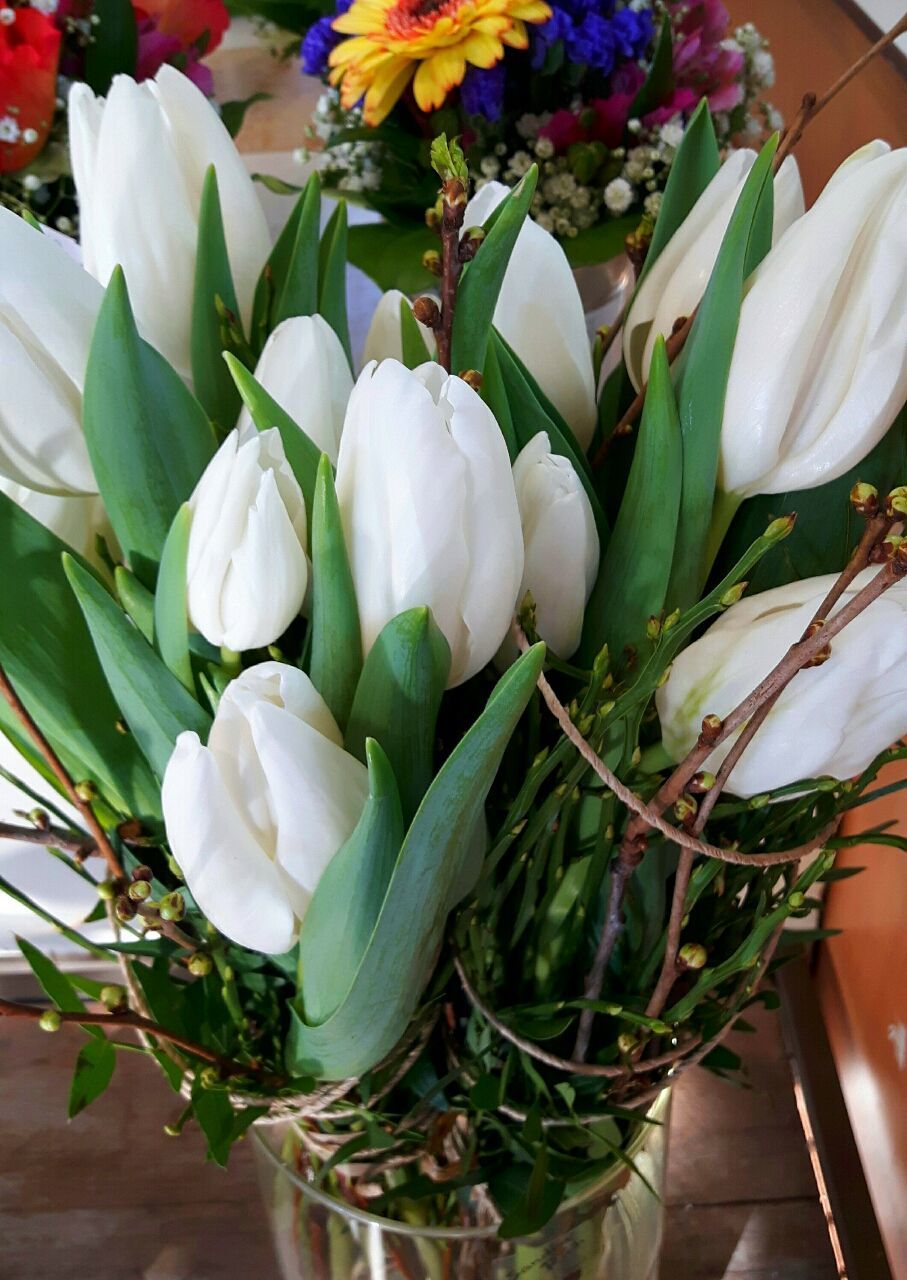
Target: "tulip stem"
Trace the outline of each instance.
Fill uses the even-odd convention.
[[[20,699],[4,668],[0,664],[0,692],[52,771],[67,797],[82,816],[94,842],[94,848],[106,860],[113,881],[121,881],[126,877],[123,868],[109,838],[94,813],[90,800],[85,797],[87,784],[77,787],[54,750]]]
[[[230,649],[225,646],[221,646],[220,654],[221,660],[221,665],[226,674],[232,678],[236,678],[241,673],[241,654]]]

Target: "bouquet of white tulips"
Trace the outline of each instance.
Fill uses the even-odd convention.
[[[113,940],[98,945],[2,879],[0,888],[123,971],[115,986],[63,972],[27,942],[21,946],[50,1004],[0,1003],[0,1013],[83,1030],[71,1110],[93,1101],[111,1080],[122,1027],[133,1028],[184,1102],[176,1130],[194,1118],[219,1163],[254,1120],[293,1115],[305,1170],[318,1185],[412,1222],[459,1223],[476,1196],[504,1238],[535,1233],[571,1195],[623,1159],[654,1098],[694,1062],[725,1072],[740,1064],[721,1044],[822,880],[831,880],[841,814],[861,804],[907,726],[906,364],[907,154],[875,141],[843,163],[807,213],[788,140],[721,160],[705,103],[687,128],[622,333],[587,342],[579,295],[560,247],[527,217],[537,174],[471,199],[459,145],[438,138],[432,156],[440,180],[437,296],[381,301],[356,375],[347,325],[344,205],[323,224],[318,177],[309,180],[273,248],[251,184],[216,114],[189,82],[164,67],[156,83],[117,81],[107,105],[82,87],[71,102],[74,168],[83,210],[83,268],[37,229],[0,210],[0,572],[0,728],[41,778],[3,833],[47,847],[95,885]]]

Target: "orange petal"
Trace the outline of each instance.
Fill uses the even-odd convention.
[[[414,92],[417,104],[421,110],[426,111],[439,108],[450,90],[461,83],[466,69],[466,61],[462,46],[443,50],[421,63],[416,73],[414,83]]]
[[[389,59],[376,74],[366,95],[363,107],[363,119],[368,126],[375,126],[381,123],[397,103],[413,73],[413,64],[411,60],[397,57]]]

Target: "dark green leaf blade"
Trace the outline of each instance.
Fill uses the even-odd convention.
[[[494,221],[475,257],[463,273],[458,293],[452,338],[452,368],[457,371],[483,368],[494,313],[510,258],[528,212],[538,179],[538,169],[534,164],[516,186],[494,211]]]
[[[352,359],[347,308],[347,293],[348,224],[346,202],[339,200],[322,236],[319,257],[318,311],[332,328],[341,342],[351,368]]]
[[[646,78],[636,95],[630,108],[629,118],[638,119],[659,107],[671,94],[674,88],[672,24],[670,14],[664,14],[656,46]]]
[[[228,255],[215,167],[211,164],[206,173],[200,205],[192,314],[191,343],[192,373],[196,396],[207,414],[224,430],[232,429],[241,404],[238,390],[221,356],[224,346],[222,335],[223,321],[218,311],[218,301],[233,315],[235,324],[240,325],[240,313]]]
[[[108,1087],[112,1078],[116,1063],[116,1049],[110,1041],[102,1037],[93,1039],[83,1046],[78,1056],[72,1082],[68,1106],[68,1117],[72,1119],[100,1096]]]
[[[656,260],[720,167],[720,156],[712,118],[707,100],[703,98],[698,105],[686,128],[669,175],[652,238],[640,278],[640,282]]]
[[[294,1074],[313,1074],[323,1079],[338,1079],[361,1073],[377,1063],[396,1044],[413,1015],[438,948],[454,892],[469,853],[469,841],[509,739],[532,694],[544,662],[544,645],[536,645],[520,658],[500,680],[484,711],[447,759],[422,802],[401,849],[373,935],[346,1000],[329,1020],[317,1027],[309,1026],[295,1009],[287,1046],[287,1065]]]
[[[135,76],[138,48],[138,33],[136,16],[131,0],[93,0],[92,15],[95,20],[85,54],[84,80],[96,94],[103,96],[107,94],[114,76],[120,74]]]
[[[319,176],[313,173],[308,180],[300,197],[299,216],[295,226],[295,236],[282,279],[276,272],[273,278],[276,292],[270,319],[270,328],[274,330],[283,320],[296,316],[313,315],[318,309],[318,295],[321,189]]]
[[[450,648],[427,607],[417,607],[396,616],[383,628],[365,660],[354,697],[346,735],[346,749],[365,761],[368,738],[376,739],[387,754],[399,787],[406,821],[410,821],[430,783],[433,773],[435,727],[451,664]]]
[[[329,457],[322,455],[317,474],[311,533],[312,583],[310,676],[343,731],[346,726],[362,667],[362,647],[358,608]]]
[[[372,935],[403,839],[405,828],[396,781],[387,756],[372,738],[366,744],[370,793],[356,829],[325,869],[305,916],[300,933],[299,958],[303,1006],[308,1023],[321,1025],[335,1012],[350,989]]]
[[[134,570],[150,587],[163,544],[178,507],[190,497],[216,446],[214,432],[203,409],[164,358],[138,336],[122,270],[114,270],[96,324],[85,377],[83,424],[93,470],[116,536]]]
[[[210,727],[210,717],[172,674],[111,597],[89,572],[68,555],[63,558],[66,574],[85,617],[110,688],[136,741],[157,776],[162,777],[179,732],[194,730],[204,742]]]

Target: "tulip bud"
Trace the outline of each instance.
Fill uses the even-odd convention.
[[[344,349],[334,330],[320,315],[295,317],[284,321],[270,334],[254,372],[258,381],[332,463],[336,463],[343,420],[353,381]],[[242,433],[253,427],[249,410],[244,407],[236,424]]]
[[[95,96],[86,83],[75,83],[69,96],[69,131],[72,167],[80,205],[80,233],[85,269],[105,286],[116,264],[122,265],[140,331],[188,381],[191,375],[191,322],[200,201],[206,170],[213,163],[217,176],[227,249],[243,322],[248,330],[254,289],[271,245],[264,212],[248,172],[217,111],[185,75],[165,63],[154,78],[138,84],[126,75],[115,76],[106,100]]]
[[[742,148],[730,152],[727,159],[641,280],[623,327],[623,347],[627,368],[637,392],[647,379],[656,337],[670,337],[677,319],[691,315],[703,296],[733,211],[756,157],[754,150]],[[804,197],[795,160],[789,156],[775,178],[773,242],[777,243],[791,224],[804,213]]]
[[[471,388],[433,362],[411,372],[392,359],[365,367],[351,397],[341,443],[336,486],[358,604],[364,651],[369,650],[386,622],[409,607],[428,606],[451,649],[450,688],[477,673],[494,655],[508,631],[518,594],[524,559],[518,504],[506,445],[491,411]]]
[[[193,732],[181,733],[165,773],[161,797],[168,840],[192,895],[207,919],[225,936],[250,949],[277,955],[289,950],[326,864],[353,832],[368,794],[366,767],[343,749],[342,736],[329,710],[308,677],[297,668],[268,661],[247,670],[224,691],[205,747]]]
[[[3,394],[0,403],[0,475],[27,491],[39,490],[47,494],[97,494],[97,488],[81,428],[82,392],[91,336],[103,296],[101,288],[52,239],[0,206],[0,363],[3,369]],[[41,523],[50,523],[37,510],[32,512]]]
[[[238,652],[267,645],[279,637],[302,608],[308,579],[306,552],[306,512],[301,490],[286,460],[279,432],[274,428],[261,433],[251,428],[230,433],[204,472],[190,500],[191,518],[187,563],[188,611],[192,624],[210,643]]]
[[[525,561],[519,599],[529,590],[534,598],[537,634],[564,660],[574,653],[581,639],[584,611],[598,574],[600,546],[589,498],[570,460],[552,451],[547,433],[540,432],[522,449],[512,467],[525,547]]]
[[[765,794],[803,779],[826,777],[845,780],[860,772],[881,751],[907,731],[907,581],[899,581],[839,632],[820,665],[800,671],[785,688],[729,776],[728,790],[742,798],[755,797],[764,804]],[[805,632],[838,575],[830,575],[796,582],[745,598],[718,618],[705,633],[676,657],[669,682],[655,693],[663,744],[671,760],[680,761],[697,742],[703,709],[710,707],[717,724],[761,682]],[[837,608],[843,608],[878,572],[870,568],[858,575],[845,591]],[[709,754],[704,768],[716,772],[736,739],[733,733]]]
[[[403,354],[401,318],[401,304],[410,305],[409,301],[403,293],[395,289],[384,293],[375,308],[365,343],[363,355],[363,367],[370,362],[391,359],[402,361]],[[436,341],[432,327],[441,316],[437,304],[432,298],[424,297],[419,299],[412,305],[413,313],[418,323],[429,354],[434,355],[436,351]]]
[[[583,450],[589,446],[597,421],[594,372],[582,301],[570,266],[558,241],[529,217],[521,229],[504,277],[493,318],[494,326],[530,370],[543,391],[565,419]],[[466,208],[464,223],[469,228],[483,223],[509,192],[502,183],[489,182],[475,195]]]
[[[727,387],[721,438],[720,489],[744,497],[812,488],[836,479],[858,463],[882,439],[907,397],[907,312],[901,304],[907,285],[907,258],[902,231],[907,223],[907,149],[893,151],[878,141],[861,150],[837,171],[816,203],[772,249],[747,282]]]

